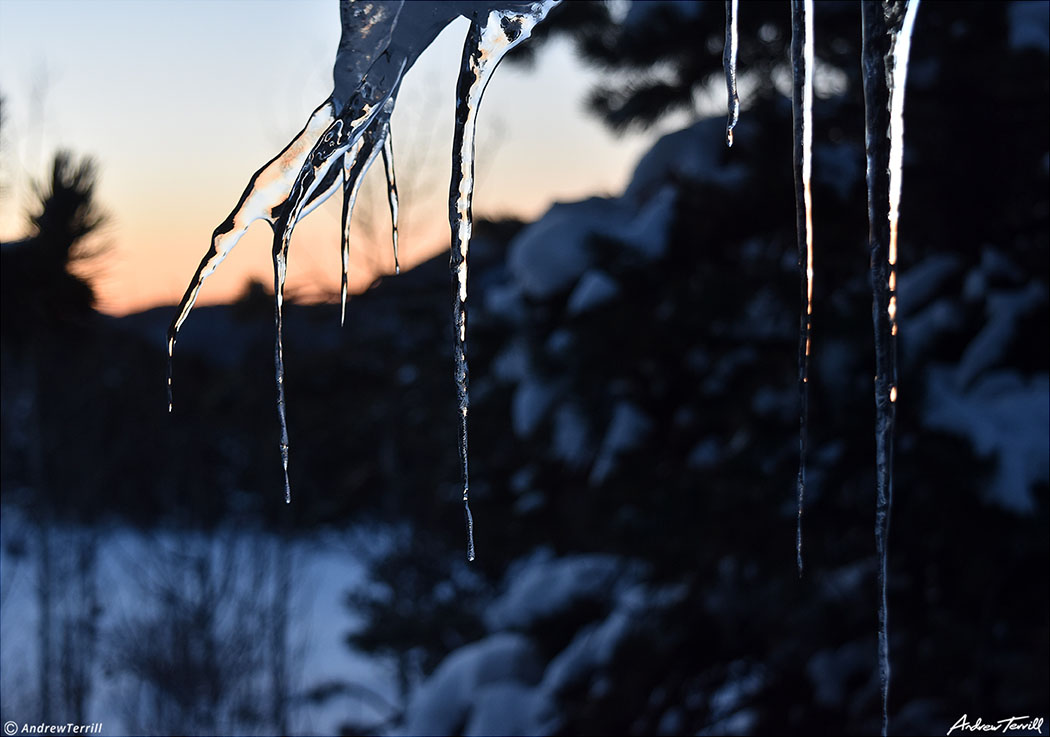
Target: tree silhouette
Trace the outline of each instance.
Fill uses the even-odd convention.
[[[43,330],[51,330],[80,323],[93,312],[95,301],[94,289],[85,279],[73,273],[70,268],[75,260],[93,255],[84,246],[86,239],[104,223],[105,218],[95,202],[96,166],[89,157],[77,162],[69,151],[60,151],[55,155],[49,178],[32,186],[38,202],[28,214],[29,236],[23,240],[2,245],[2,327],[5,338],[21,343]]]

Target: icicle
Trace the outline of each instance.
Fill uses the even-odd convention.
[[[341,260],[340,321],[341,327],[345,322],[345,314],[348,292],[349,241],[352,213],[360,187],[366,174],[377,156],[382,152],[385,166],[392,221],[395,269],[399,274],[398,253],[398,202],[392,150],[390,143],[390,120],[398,90],[394,89],[375,124],[363,134],[356,145],[344,156],[342,169],[344,195],[341,219]]]
[[[803,572],[802,539],[802,520],[805,489],[805,474],[808,440],[808,380],[811,340],[813,260],[811,172],[812,168],[812,117],[814,53],[813,40],[813,0],[792,0],[792,31],[791,52],[793,71],[793,143],[798,263],[801,278],[802,310],[800,318],[798,384],[800,405],[799,468],[797,482],[797,520],[796,543],[797,569],[800,577]]]
[[[452,236],[450,266],[453,280],[452,302],[454,326],[454,376],[457,388],[459,415],[459,451],[463,489],[462,496],[468,538],[467,545],[468,560],[474,560],[473,521],[469,506],[469,481],[467,448],[468,372],[466,357],[466,313],[468,253],[472,227],[472,200],[474,181],[474,144],[477,112],[486,86],[495,68],[506,53],[529,36],[533,27],[543,19],[558,0],[544,0],[533,4],[527,12],[491,10],[482,20],[476,17],[472,20],[465,42],[459,77],[457,82],[452,174],[450,185],[449,208]]]
[[[222,262],[254,221],[261,219],[273,226],[277,217],[277,212],[285,202],[295,180],[317,142],[335,121],[335,110],[330,98],[314,111],[303,130],[276,156],[253,175],[234,210],[214,231],[210,247],[198,267],[180,303],[175,317],[169,328],[167,337],[168,357],[168,374],[167,379],[169,412],[173,409],[172,386],[172,367],[174,347],[178,333],[193,307],[204,281]]]
[[[283,294],[287,276],[288,254],[294,226],[308,205],[311,195],[323,181],[336,158],[341,156],[339,145],[342,129],[342,120],[337,120],[321,138],[299,173],[274,227],[274,239],[272,253],[274,269],[275,315],[275,373],[277,392],[277,408],[280,425],[280,435],[279,446],[284,477],[285,502],[290,504],[291,496],[289,473],[289,441],[286,416],[285,377],[283,354]]]
[[[365,175],[377,156],[380,147],[376,146],[372,133],[369,131],[363,136],[357,149],[350,152],[344,157],[343,174],[344,194],[341,221],[341,263],[342,267],[341,286],[341,313],[340,325],[344,325],[348,286],[349,239],[352,213],[361,184]]]
[[[353,145],[375,118],[380,106],[359,95],[337,118],[331,97],[314,111],[303,130],[278,154],[253,175],[234,210],[213,232],[211,245],[200,263],[179,305],[168,332],[168,386],[169,412],[172,408],[172,357],[178,333],[193,307],[205,280],[228,255],[254,221],[266,220],[278,236],[286,233],[289,238],[296,222],[335,191],[327,176],[332,163]],[[360,116],[348,124],[343,121],[354,112]]]
[[[283,232],[275,233],[275,240],[273,249],[275,302],[275,368],[277,391],[277,407],[280,424],[280,435],[279,446],[284,477],[285,502],[290,504],[291,494],[288,468],[289,454],[289,441],[286,416],[285,403],[283,348],[283,293],[287,272],[287,250],[283,245]]]
[[[879,592],[878,635],[879,676],[882,707],[882,734],[887,735],[890,674],[887,594],[888,538],[892,498],[893,462],[893,440],[897,391],[896,340],[896,293],[897,225],[903,150],[903,101],[911,34],[919,1],[865,0],[862,4],[862,58],[865,107],[865,133],[869,214],[869,233],[876,362],[875,390],[876,418],[876,518],[875,529]]]
[[[406,63],[402,60],[385,95],[378,86],[362,82],[360,89],[336,117],[331,98],[317,109],[304,129],[285,149],[253,176],[234,211],[215,231],[211,244],[180,304],[168,333],[168,388],[169,412],[172,408],[172,357],[177,334],[193,306],[204,280],[216,269],[254,220],[265,219],[274,231],[273,251],[275,302],[275,365],[278,415],[281,427],[280,450],[285,486],[285,501],[290,502],[288,467],[289,446],[285,406],[283,350],[283,293],[287,275],[288,250],[295,223],[335,191],[333,165],[354,148],[376,120],[388,115]]]
[[[737,75],[736,71],[738,47],[737,16],[738,0],[725,0],[726,20],[723,64],[726,80],[728,103],[728,117],[726,133],[726,142],[728,147],[732,147],[734,141],[733,132],[739,118],[740,107],[737,89]]]
[[[342,34],[333,71],[335,86],[332,96],[315,110],[304,129],[275,157],[254,174],[233,211],[214,232],[210,246],[183,297],[168,332],[168,407],[172,410],[172,362],[177,334],[195,303],[205,279],[219,266],[254,220],[264,219],[272,226],[275,303],[275,366],[282,466],[284,470],[286,502],[290,500],[288,469],[289,442],[285,410],[283,347],[283,304],[291,237],[296,223],[339,189],[339,172],[343,178],[341,320],[345,320],[350,218],[362,178],[378,154],[384,157],[392,222],[395,270],[400,271],[398,248],[398,199],[389,124],[402,76],[449,22],[467,9],[474,14],[459,81],[451,204],[457,340],[456,376],[461,412],[460,452],[463,470],[463,498],[469,534],[468,556],[473,559],[473,523],[469,511],[466,454],[467,385],[465,351],[466,256],[470,237],[475,115],[487,81],[505,53],[530,35],[532,28],[561,0],[507,1],[518,10],[489,10],[486,4],[431,3],[406,6],[404,2],[360,3],[344,0],[340,4]]]
[[[400,275],[400,269],[398,251],[398,220],[399,206],[394,165],[392,141],[389,124],[386,125],[383,140],[382,153],[387,184],[388,199],[391,216],[393,251],[395,270],[395,274]]]
[[[380,131],[384,130],[383,116],[377,116],[376,110],[389,111],[401,77],[399,73],[391,91],[385,98],[378,101],[367,100],[373,91],[369,90],[354,100],[318,141],[296,179],[274,229],[273,255],[275,286],[275,371],[278,397],[277,406],[281,430],[280,448],[285,485],[285,501],[290,504],[290,486],[288,472],[288,456],[289,446],[285,405],[283,350],[283,293],[287,275],[287,258],[294,226],[301,218],[315,191],[322,191],[329,170],[346,156],[370,130],[378,117]],[[357,114],[357,118],[345,123],[347,116]]]

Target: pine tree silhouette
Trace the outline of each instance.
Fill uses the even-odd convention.
[[[40,331],[48,331],[80,323],[93,312],[95,301],[94,289],[85,279],[73,273],[70,268],[75,260],[93,255],[84,248],[85,239],[100,227],[106,219],[95,203],[96,167],[90,157],[75,161],[73,154],[66,150],[55,154],[49,178],[32,186],[38,203],[28,214],[29,236],[23,240],[2,245],[2,265],[0,281],[2,296],[2,329],[5,340],[23,342]]]

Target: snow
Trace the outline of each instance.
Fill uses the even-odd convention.
[[[463,731],[464,735],[534,735],[550,733],[546,721],[542,715],[553,713],[553,706],[542,693],[515,683],[499,683],[482,687],[474,701],[469,720]]]
[[[635,169],[624,196],[638,202],[645,202],[656,193],[665,188],[667,182],[684,180],[699,183],[707,183],[731,190],[738,190],[743,186],[748,174],[746,166],[740,163],[724,163],[732,160],[724,146],[724,123],[721,119],[709,118],[700,121],[686,128],[663,136],[641,159]],[[737,130],[747,130],[749,126],[746,118],[736,126]]]
[[[539,298],[548,297],[569,286],[588,266],[590,260],[586,251],[587,239],[607,222],[623,220],[623,213],[615,200],[592,198],[578,203],[557,203],[537,222],[523,230],[510,244],[508,267],[522,293],[530,297]]]
[[[760,668],[748,668],[747,664],[741,661],[735,661],[729,665],[729,679],[710,696],[710,707],[712,715],[717,719],[721,719],[731,715],[742,707],[748,698],[760,691],[764,681]]]
[[[477,715],[471,715],[475,706],[488,700],[484,697],[497,685],[531,684],[538,681],[542,670],[535,649],[526,637],[512,633],[499,633],[458,649],[452,653],[412,695],[406,713],[406,719],[395,733],[409,735],[457,735],[470,720],[476,730],[480,727],[490,728],[496,716],[532,728],[528,715],[521,710],[527,699],[520,699],[517,707],[507,712],[492,713],[491,706]],[[496,691],[495,695],[506,705],[507,691]],[[522,696],[518,685],[516,696]]]
[[[207,534],[170,530],[148,533],[124,527],[51,526],[52,551],[58,560],[87,538],[97,545],[95,574],[100,607],[98,625],[100,653],[116,654],[132,635],[146,632],[150,623],[170,621],[178,603],[162,597],[171,590],[188,603],[216,595],[208,586],[224,586],[223,594],[215,599],[220,606],[212,611],[212,636],[242,632],[252,641],[270,636],[270,632],[257,630],[265,615],[250,607],[269,604],[277,580],[269,566],[278,538],[261,532],[224,527]],[[345,642],[346,631],[360,625],[362,619],[345,606],[346,589],[368,585],[362,549],[382,552],[392,543],[386,531],[357,529],[290,543],[282,553],[291,557],[294,572],[288,605],[294,619],[289,624],[288,657],[292,687],[302,694],[321,682],[362,683],[392,705],[397,702],[396,676],[390,662],[352,650]],[[4,605],[0,622],[5,710],[35,691],[35,673],[39,659],[36,639],[25,634],[37,632],[39,617],[34,533],[38,530],[19,509],[3,506],[0,569]],[[103,721],[107,735],[136,733],[132,721],[137,717],[133,694],[147,686],[123,661],[112,656],[103,667],[94,668],[85,721]],[[349,696],[320,702],[306,700],[292,709],[290,721],[295,732],[334,733],[349,719],[369,725],[387,717],[373,703]],[[76,587],[64,587],[56,564],[55,622],[83,607]],[[11,542],[26,540],[29,556],[16,556]],[[215,576],[207,582],[201,582],[197,561]],[[222,719],[240,719],[232,714],[210,714],[218,726]],[[259,689],[259,682],[247,678],[238,688]],[[178,725],[153,725],[160,732]],[[27,704],[25,713],[34,713],[37,707]]]
[[[525,315],[525,308],[521,293],[516,284],[497,284],[489,287],[484,293],[483,300],[486,312],[491,315],[497,316],[511,323],[519,322]]]
[[[851,642],[834,649],[821,650],[813,655],[805,668],[814,688],[814,696],[817,703],[829,708],[835,708],[842,704],[846,691],[845,684],[856,675],[865,673],[870,668],[870,644],[862,642]]]
[[[1047,299],[1046,291],[1040,283],[1033,282],[1021,290],[993,292],[988,295],[986,305],[988,321],[977,336],[971,341],[963,355],[957,370],[956,379],[962,386],[967,386],[986,370],[1003,360],[1004,352],[1017,335],[1017,324],[1021,318],[1041,306],[1045,306]]]
[[[787,421],[798,412],[798,403],[797,398],[777,387],[767,386],[762,386],[754,392],[751,404],[752,410],[756,415],[774,418],[780,421]]]
[[[665,735],[675,735],[684,733],[685,713],[682,709],[676,707],[668,710],[661,718],[656,730],[658,734]]]
[[[985,494],[989,502],[1021,515],[1035,510],[1032,486],[1049,478],[1047,449],[1050,445],[1050,392],[1046,373],[1025,377],[1016,371],[1002,368],[1010,362],[1007,352],[1023,340],[1021,322],[1038,310],[1045,310],[1048,297],[1044,284],[1029,279],[1003,251],[990,246],[983,248],[980,261],[965,274],[958,297],[947,294],[946,285],[961,276],[962,263],[953,253],[930,256],[900,277],[901,310],[908,318],[902,336],[905,357],[915,365],[927,345],[933,345],[939,336],[964,332],[972,334],[956,365],[933,365],[925,372],[926,396],[922,422],[925,427],[968,439],[978,457],[995,462],[995,470]],[[974,336],[974,327],[965,324],[960,302],[984,306],[985,322]]]
[[[530,374],[518,384],[513,397],[511,411],[512,426],[516,435],[523,438],[530,436],[535,430],[551,406],[557,394],[558,390],[555,385],[545,382],[537,376]]]
[[[696,470],[700,470],[716,466],[722,459],[721,445],[716,438],[711,437],[700,441],[691,451],[687,462],[689,467]]]
[[[646,433],[650,430],[652,424],[649,418],[636,406],[628,402],[621,402],[616,405],[604,439],[588,480],[591,485],[599,485],[613,472],[618,455],[625,451],[638,446]]]
[[[569,298],[567,309],[568,315],[576,315],[595,308],[615,297],[620,291],[617,282],[603,271],[596,269],[590,269],[583,274]]]
[[[931,429],[936,429],[969,439],[979,458],[998,458],[997,470],[987,491],[989,500],[1012,512],[1029,513],[1035,510],[1035,500],[1031,492],[1032,484],[1050,481],[1050,462],[1047,457],[1050,444],[1050,375],[1039,375],[1027,380],[1012,371],[989,372],[968,388],[960,380],[961,367],[934,367],[928,376],[924,424]]]
[[[673,218],[677,193],[675,188],[667,186],[657,191],[645,204],[626,230],[614,235],[637,253],[649,259],[657,259],[665,254],[669,228]]]
[[[527,343],[520,338],[516,338],[495,357],[492,366],[492,372],[499,379],[503,381],[514,381],[523,379],[528,375],[529,367],[529,353]]]
[[[406,711],[406,718],[396,734],[416,735],[549,734],[558,729],[556,705],[557,694],[566,687],[587,680],[598,669],[608,664],[641,615],[641,610],[628,605],[615,608],[607,618],[582,628],[567,647],[554,657],[544,670],[529,637],[520,634],[501,632],[454,651],[413,694]]]
[[[702,735],[746,735],[751,733],[755,722],[758,716],[755,711],[744,709],[730,716],[715,722],[698,733]]]
[[[491,630],[512,630],[525,631],[541,620],[559,616],[584,599],[607,599],[625,570],[624,561],[614,556],[599,554],[579,555],[552,559],[549,553],[541,552],[520,562],[508,573],[505,592],[486,610],[485,621]]]
[[[1045,54],[1050,53],[1050,4],[1044,1],[1017,0],[1011,2],[1008,10],[1009,30],[1009,42],[1011,47],[1017,51],[1028,49],[1034,49]]]
[[[899,303],[898,315],[905,316],[913,314],[928,303],[934,297],[941,292],[947,280],[954,276],[960,271],[961,265],[959,257],[950,253],[933,254],[904,272],[899,273],[897,290]]]
[[[485,612],[485,623],[493,633],[481,640],[454,651],[412,695],[399,734],[548,734],[559,731],[557,704],[559,692],[571,685],[586,683],[611,662],[622,642],[642,622],[651,606],[666,606],[682,594],[679,590],[650,590],[637,584],[645,570],[641,564],[610,555],[584,554],[554,558],[549,551],[541,550],[513,564],[505,577],[504,591]],[[545,665],[538,658],[538,649],[533,645],[529,632],[545,621],[562,617],[585,600],[605,605],[606,614],[581,627],[568,644]],[[602,690],[603,682],[597,678],[590,684],[592,695]]]
[[[586,415],[575,403],[567,403],[558,407],[554,416],[554,434],[553,443],[555,454],[571,467],[578,468],[586,464],[592,452],[590,436],[587,427]]]
[[[914,364],[920,357],[923,350],[928,347],[937,336],[949,331],[957,330],[963,326],[963,317],[960,313],[957,303],[948,298],[939,298],[916,314],[908,316],[905,329],[901,333],[901,355],[909,365]]]
[[[963,293],[964,298],[971,301],[977,301],[983,299],[993,283],[1005,282],[1015,284],[1025,279],[1025,274],[1019,270],[1012,260],[997,248],[986,247],[982,250],[980,263],[978,267],[970,270],[965,279]]]
[[[545,344],[545,352],[550,356],[558,358],[564,358],[572,349],[575,344],[575,339],[573,335],[569,330],[563,329],[559,329],[552,332]]]
[[[572,203],[557,203],[539,220],[519,233],[509,246],[508,268],[522,295],[538,299],[547,298],[568,288],[585,274],[592,265],[591,248],[595,238],[615,240],[646,258],[657,258],[664,253],[675,202],[675,191],[666,186],[653,191],[645,200],[640,200],[629,192],[622,198],[592,198]]]
[[[635,613],[618,607],[605,619],[598,623],[586,626],[579,631],[568,647],[556,656],[549,664],[544,674],[542,688],[552,694],[557,694],[566,688],[584,681],[596,671],[608,665],[611,661],[619,645],[630,631],[634,623]]]

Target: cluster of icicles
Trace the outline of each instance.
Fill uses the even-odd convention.
[[[232,213],[215,229],[210,246],[183,297],[168,333],[168,406],[172,409],[172,357],[178,333],[197,299],[204,280],[216,269],[255,220],[263,219],[272,227],[276,332],[275,355],[278,414],[281,428],[280,451],[284,473],[285,501],[290,503],[289,444],[285,407],[282,331],[283,299],[289,247],[295,224],[342,187],[343,192],[341,254],[341,320],[345,319],[351,214],[362,179],[380,152],[385,166],[393,229],[394,258],[397,265],[397,225],[398,201],[389,122],[404,74],[444,28],[462,14],[470,19],[456,90],[455,129],[449,210],[452,238],[453,310],[456,336],[454,373],[458,396],[462,498],[468,533],[468,559],[474,560],[472,520],[470,511],[467,454],[468,377],[465,351],[468,248],[471,236],[476,116],[484,90],[496,66],[508,51],[524,40],[559,0],[485,2],[359,2],[340,0],[342,33],[335,63],[333,94],[312,113],[304,129],[276,156],[253,175]]]
[[[204,280],[219,266],[254,220],[264,219],[273,229],[277,403],[286,501],[290,501],[282,339],[282,311],[289,245],[295,224],[342,187],[342,248],[341,321],[345,318],[350,221],[358,190],[371,164],[381,153],[387,178],[396,271],[398,201],[389,123],[403,76],[444,27],[461,15],[470,19],[457,84],[449,214],[452,237],[450,265],[453,279],[454,371],[459,413],[459,453],[469,561],[474,559],[473,524],[470,511],[467,445],[468,381],[465,349],[468,250],[471,236],[476,116],[486,84],[505,53],[526,39],[559,0],[413,3],[340,1],[342,33],[335,65],[333,94],[313,112],[304,128],[280,153],[254,174],[233,211],[214,231],[211,244],[182,299],[168,333],[168,401],[172,409],[172,356],[178,333],[196,300]],[[886,591],[887,541],[892,493],[893,438],[896,394],[896,286],[897,228],[903,146],[903,100],[911,33],[919,0],[862,0],[862,44],[869,223],[876,363],[876,541],[880,595],[878,649],[884,735],[887,729],[889,670]],[[802,525],[807,447],[808,389],[813,293],[813,239],[812,214],[813,0],[791,0],[792,36],[794,169],[798,255],[802,300],[799,340],[800,458],[797,486],[796,558],[800,576],[802,572]],[[740,112],[736,75],[738,0],[727,0],[724,57],[729,113],[725,142],[731,147]]]
[[[865,117],[866,180],[868,197],[870,267],[873,292],[873,316],[875,343],[876,465],[876,513],[875,530],[879,596],[878,627],[878,656],[883,735],[887,734],[890,672],[887,595],[887,547],[892,496],[895,407],[897,397],[896,322],[896,281],[898,215],[901,190],[903,147],[903,105],[911,34],[920,0],[862,0],[862,58]],[[808,434],[808,389],[813,303],[812,130],[814,52],[813,35],[813,0],[791,0],[792,37],[790,50],[793,81],[793,147],[797,243],[802,299],[798,351],[798,386],[800,406],[800,455],[797,489],[796,563],[800,577],[803,571],[802,526]],[[728,94],[727,145],[733,146],[733,130],[740,114],[736,69],[738,0],[727,0],[725,44],[723,60]]]

